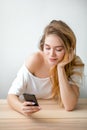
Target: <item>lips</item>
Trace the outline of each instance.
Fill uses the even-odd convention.
[[[54,58],[50,58],[48,59],[52,62],[56,62],[58,60]]]

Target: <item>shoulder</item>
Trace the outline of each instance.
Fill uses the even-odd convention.
[[[83,75],[84,71],[84,64],[82,60],[79,56],[75,56],[75,57],[72,63],[72,70],[73,74],[75,74],[81,76]]]
[[[43,55],[41,51],[39,51],[35,53],[28,57],[25,62],[25,65],[30,72],[33,73],[39,68],[41,68],[39,67],[43,64],[44,60]]]
[[[75,56],[74,60],[76,64],[78,64],[84,66],[84,64],[82,60],[79,56]]]

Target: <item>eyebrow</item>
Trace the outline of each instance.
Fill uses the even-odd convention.
[[[56,48],[63,47],[65,46],[61,45],[59,46],[53,46]],[[45,43],[44,45],[48,46],[49,47],[51,46]]]

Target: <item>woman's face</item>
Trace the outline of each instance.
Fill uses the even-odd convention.
[[[62,61],[63,58],[65,53],[65,50],[63,42],[61,38],[54,34],[49,34],[51,35],[46,36],[43,49],[44,55],[46,60],[50,66],[57,65],[58,63],[58,62]]]

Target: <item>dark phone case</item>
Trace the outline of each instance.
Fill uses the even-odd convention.
[[[36,98],[34,94],[27,94],[25,93],[23,94],[26,101],[34,102],[35,103],[34,106],[39,106],[39,105]]]

